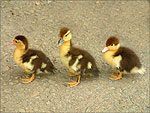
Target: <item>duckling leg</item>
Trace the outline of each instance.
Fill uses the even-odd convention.
[[[115,68],[113,68],[112,71],[112,73],[118,74],[119,73],[117,69]]]
[[[70,76],[77,76],[68,70],[66,71],[68,72]]]
[[[76,81],[72,81],[68,83],[70,86],[71,87],[77,86],[79,83],[80,85],[81,75],[78,75],[78,80]]]
[[[34,75],[33,73],[31,77],[24,78],[20,79],[22,80],[22,83],[29,83],[33,81],[35,77],[35,73]]]
[[[120,72],[119,75],[111,75],[110,79],[113,80],[118,80],[122,78],[122,72]]]

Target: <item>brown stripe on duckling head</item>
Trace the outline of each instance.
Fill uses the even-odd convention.
[[[64,28],[61,28],[59,35],[62,39],[63,37],[69,30],[70,29],[66,27],[62,27]]]
[[[28,41],[25,36],[21,35],[19,35],[14,38],[17,40],[18,40],[22,41],[25,46],[25,50],[29,49],[28,48]]]
[[[106,46],[111,46],[109,45],[115,44],[116,45],[120,43],[119,39],[113,36],[112,36],[108,38],[106,42]]]

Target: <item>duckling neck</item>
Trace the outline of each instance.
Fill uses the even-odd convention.
[[[60,54],[61,56],[65,56],[69,51],[71,47],[71,41],[67,41],[63,43],[60,47]]]
[[[15,59],[19,58],[27,52],[27,50],[18,48],[16,48],[14,52],[14,55]]]

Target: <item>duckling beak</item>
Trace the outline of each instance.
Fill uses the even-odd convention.
[[[14,42],[12,41],[11,40],[10,45],[14,45]]]
[[[58,47],[62,45],[64,43],[64,39],[62,37],[58,42]]]
[[[106,46],[102,51],[103,53],[109,50],[108,46],[107,48]]]

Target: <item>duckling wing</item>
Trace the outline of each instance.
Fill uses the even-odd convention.
[[[94,75],[98,75],[99,70],[98,69],[96,65],[95,60],[87,51],[79,49],[80,48],[75,48],[73,47],[68,53],[66,56],[70,56],[72,57],[70,61],[69,62],[69,66],[71,67],[76,71],[80,71],[81,73],[86,72],[84,73],[89,72],[90,72],[94,74]]]
[[[26,68],[27,68],[29,69],[33,71],[31,72],[53,72],[54,66],[48,57],[41,51],[37,50],[29,49],[26,54],[25,53],[22,57],[23,60],[22,61]]]
[[[120,62],[120,68],[122,71],[125,70],[128,72],[129,72],[135,67],[140,68],[141,66],[141,65],[140,61],[138,57],[135,53],[133,53],[135,52],[130,49],[126,47],[120,47],[118,51],[114,54],[114,58],[115,56],[119,56],[119,54],[122,58],[122,60]]]

